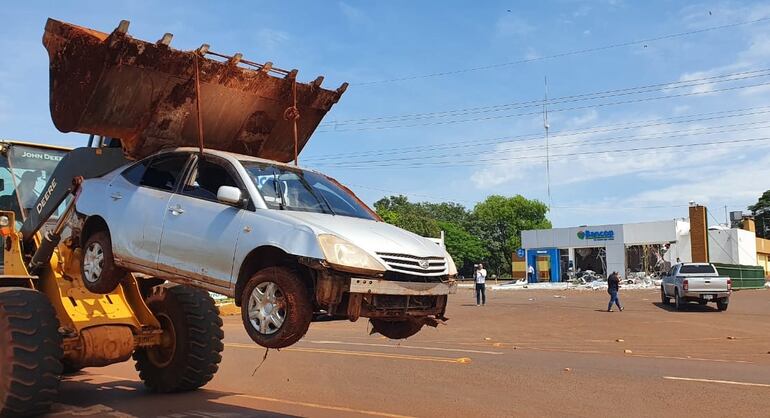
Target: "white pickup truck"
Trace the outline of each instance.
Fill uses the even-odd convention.
[[[727,310],[732,289],[732,283],[730,277],[720,276],[714,266],[708,263],[680,263],[674,265],[662,280],[661,289],[661,300],[664,305],[670,305],[672,297],[678,311],[688,302],[697,302],[702,305],[711,302],[716,302],[719,311]]]

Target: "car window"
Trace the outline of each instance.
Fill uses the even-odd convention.
[[[680,269],[679,273],[684,274],[711,274],[715,273],[714,267],[705,263],[704,265],[682,265]]]
[[[188,158],[188,154],[173,154],[159,156],[153,159],[147,167],[142,177],[140,185],[167,191],[173,191],[182,174]]]
[[[195,169],[182,190],[182,194],[213,201],[217,201],[217,192],[221,186],[228,186],[240,188],[238,182],[228,169],[222,164],[207,157],[203,160],[198,162]]]
[[[133,184],[137,186],[141,184],[142,177],[144,176],[146,169],[152,160],[152,158],[148,158],[134,164],[122,172],[121,175],[128,181]]]

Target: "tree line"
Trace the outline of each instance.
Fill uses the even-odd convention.
[[[446,247],[458,268],[459,273],[467,277],[473,273],[473,264],[483,263],[490,274],[507,275],[511,273],[511,256],[521,245],[521,231],[532,229],[551,229],[551,223],[546,217],[548,209],[545,204],[537,200],[530,200],[518,195],[511,197],[492,195],[469,210],[462,205],[450,202],[433,203],[427,202],[410,202],[405,195],[384,197],[373,204],[377,213],[384,221],[422,236],[438,238],[444,230]]]

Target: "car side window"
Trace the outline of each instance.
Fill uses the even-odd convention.
[[[182,194],[185,195],[212,201],[217,201],[217,195],[218,191],[221,186],[229,186],[242,189],[235,177],[222,163],[206,156],[203,160],[199,160],[196,166],[182,190]]]
[[[159,156],[153,159],[146,168],[141,179],[140,185],[171,192],[175,188],[177,183],[182,175],[188,158],[188,154],[172,154]]]
[[[125,170],[121,174],[126,180],[135,185],[140,185],[146,170],[152,159],[153,158],[147,158],[143,160],[136,163]]]

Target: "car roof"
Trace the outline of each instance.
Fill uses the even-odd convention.
[[[326,176],[326,175],[315,170],[290,164],[262,158],[230,152],[207,148],[203,148],[205,154],[217,156],[228,159],[232,159],[240,161],[247,161],[264,163],[273,165],[302,170],[305,171],[312,172]],[[196,147],[178,147],[176,148],[170,148],[159,151],[157,154],[172,152],[185,152],[198,153],[200,149]]]

